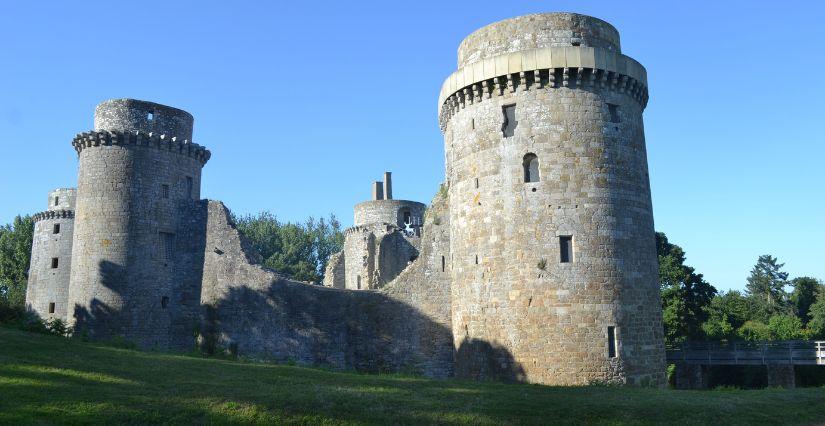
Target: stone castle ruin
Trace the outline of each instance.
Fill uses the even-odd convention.
[[[77,189],[58,189],[49,194],[48,210],[37,214],[26,307],[43,317],[64,319],[78,332],[99,340],[120,336],[146,348],[228,350],[249,356],[369,371],[415,371],[433,377],[453,376],[564,385],[603,382],[664,385],[665,360],[652,211],[642,116],[648,97],[645,68],[621,52],[617,29],[600,19],[569,13],[524,15],[489,25],[469,35],[458,48],[458,69],[443,83],[438,102],[438,118],[445,142],[446,182],[427,208],[418,202],[393,199],[391,175],[373,184],[372,199],[355,205],[355,225],[346,231],[344,249],[330,258],[323,286],[299,282],[260,266],[260,258],[238,232],[221,202],[200,199],[201,171],[211,152],[192,142],[193,117],[185,111],[153,103],[127,99],[107,100],[96,107],[93,131],[77,134],[72,143],[79,157]]]

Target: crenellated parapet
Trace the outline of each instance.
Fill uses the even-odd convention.
[[[648,100],[647,73],[642,65],[626,55],[600,47],[567,46],[563,47],[547,47],[508,53],[471,63],[453,73],[443,84],[439,98],[439,123],[443,132],[451,117],[466,106],[482,102],[486,99],[520,91],[565,88],[601,89],[626,94],[635,100],[644,108]]]
[[[393,224],[388,223],[384,222],[384,223],[373,224],[367,225],[357,225],[347,228],[344,232],[345,237],[346,237],[352,234],[374,232],[378,231],[387,233],[392,232],[397,230],[401,230],[401,228]]]
[[[32,216],[33,220],[36,222],[43,220],[56,219],[74,219],[74,210],[46,210],[48,211],[39,212]]]
[[[211,157],[211,152],[202,146],[184,139],[180,139],[176,137],[157,133],[137,131],[129,132],[100,130],[85,132],[76,135],[71,144],[79,155],[86,148],[102,146],[139,146],[150,147],[183,155],[199,160],[203,166]]]

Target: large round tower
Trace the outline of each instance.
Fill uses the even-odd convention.
[[[517,379],[549,384],[582,384],[599,381],[661,385],[665,379],[663,336],[652,213],[642,116],[647,101],[646,70],[637,62],[621,53],[617,29],[602,20],[569,12],[521,16],[492,24],[469,35],[458,48],[458,70],[444,82],[439,101],[439,120],[444,134],[451,228],[453,329],[456,348],[456,371],[459,376]]]
[[[44,319],[58,319],[66,321],[72,247],[73,225],[76,192],[74,188],[59,188],[49,193],[47,210],[34,215],[35,222],[26,295],[26,308]]]
[[[193,275],[198,272],[181,269],[192,262],[185,250],[178,249],[192,243],[176,236],[192,220],[187,214],[200,196],[201,169],[211,154],[202,147],[192,142],[193,117],[185,111],[153,103],[128,99],[104,101],[95,108],[94,131],[78,134],[72,143],[79,156],[79,164],[72,265],[69,293],[69,323],[92,337],[101,338],[120,336],[146,347],[186,346],[196,321],[198,294],[185,286],[187,273]]]

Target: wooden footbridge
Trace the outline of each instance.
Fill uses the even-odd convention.
[[[676,365],[676,387],[682,389],[699,389],[707,387],[707,367],[715,365],[762,365],[767,366],[768,386],[795,387],[795,365],[825,365],[825,341],[767,341],[765,342],[692,342],[667,348],[666,354],[668,363]]]

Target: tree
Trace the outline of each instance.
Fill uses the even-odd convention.
[[[771,339],[771,331],[768,325],[767,325],[762,322],[753,320],[748,320],[737,331],[738,335],[743,339],[749,341],[763,341]]]
[[[768,324],[772,340],[789,340],[802,339],[806,336],[803,331],[802,321],[796,316],[792,314],[779,314],[771,317]]]
[[[752,319],[755,308],[752,300],[742,295],[739,291],[732,290],[725,293],[722,293],[714,297],[707,309],[708,315],[708,320],[702,327],[708,338],[715,340],[729,340],[737,338],[737,330],[741,327],[748,321]]]
[[[707,308],[717,291],[714,287],[704,280],[702,274],[695,273],[695,269],[685,264],[685,253],[681,247],[670,243],[664,233],[656,232],[656,243],[659,266],[659,275],[663,307],[663,320],[665,327],[666,342],[670,344],[700,339],[705,335],[702,325],[708,318]]]
[[[797,315],[804,325],[808,323],[809,317],[808,315],[811,305],[816,301],[817,293],[823,285],[819,280],[811,277],[798,277],[791,281],[794,289],[790,297],[791,302]]]
[[[825,339],[825,287],[821,286],[818,290],[815,302],[810,307],[808,314],[809,322],[808,320],[807,327],[809,334],[814,338],[821,339]]]
[[[262,265],[298,280],[318,283],[323,280],[326,264],[330,255],[340,250],[343,246],[344,235],[340,228],[340,223],[334,215],[330,215],[329,219],[316,220],[311,217],[303,224],[280,222],[271,212],[262,212],[254,216],[232,217],[238,229],[249,241],[262,257]]]
[[[779,313],[788,313],[790,305],[787,302],[787,295],[784,288],[788,283],[788,273],[781,271],[784,264],[777,263],[777,258],[767,255],[760,255],[748,278],[746,288],[747,294],[753,298],[759,308],[759,319],[767,321],[770,316]]]
[[[0,302],[12,306],[22,307],[25,302],[26,289],[34,228],[34,220],[29,216],[17,216],[10,225],[0,226]]]

